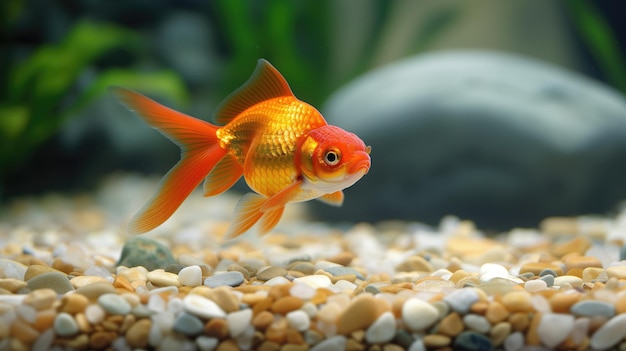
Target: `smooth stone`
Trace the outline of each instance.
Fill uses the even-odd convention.
[[[125,315],[131,312],[132,307],[124,298],[119,295],[115,294],[108,293],[98,296],[98,304],[108,313],[114,315]]]
[[[51,267],[37,264],[33,264],[33,265],[28,266],[24,274],[24,280],[27,281],[34,277],[45,273],[49,273],[54,272],[63,274],[64,273],[60,271]]]
[[[491,325],[487,319],[483,316],[476,314],[468,314],[463,317],[463,322],[468,329],[484,334],[488,332],[491,328]]]
[[[546,274],[542,276],[541,275],[539,279],[545,282],[547,287],[552,287],[554,284],[555,278],[556,277],[551,274]]]
[[[310,286],[301,282],[297,283],[294,283],[291,287],[289,291],[290,295],[299,298],[303,300],[307,300],[312,298],[316,295],[316,290]]]
[[[626,260],[626,245],[622,245],[620,248],[619,253],[619,260],[622,261]]]
[[[549,275],[551,275],[553,278],[557,276],[558,275],[555,270],[554,270],[550,268],[545,268],[540,271],[538,275],[540,276],[538,277],[543,277]]]
[[[195,342],[197,346],[200,351],[211,351],[215,350],[219,342],[219,339],[212,337],[204,336],[200,336],[196,338]]]
[[[244,309],[230,313],[226,316],[226,320],[228,327],[229,332],[231,337],[236,338],[243,333],[250,324],[252,319],[252,309]]]
[[[531,296],[528,292],[524,291],[511,291],[502,297],[502,303],[506,309],[510,312],[526,312],[532,310],[532,305]]]
[[[212,318],[222,318],[226,317],[226,313],[214,302],[209,299],[199,295],[193,294],[188,294],[183,300],[183,305],[185,310],[189,313],[200,317],[209,319]]]
[[[310,351],[333,351],[344,350],[346,349],[347,341],[346,337],[342,335],[336,335],[331,337],[330,337],[321,341],[311,348]]]
[[[272,312],[285,315],[289,312],[299,309],[303,304],[303,300],[293,296],[284,296],[273,302],[270,308]]]
[[[365,277],[359,272],[353,268],[349,267],[339,266],[334,266],[330,267],[324,268],[324,270],[334,276],[343,276],[352,274],[356,275],[357,279],[365,280]]]
[[[196,265],[185,267],[178,272],[178,279],[181,284],[187,286],[197,286],[202,285],[202,269]]]
[[[174,273],[166,272],[162,269],[157,269],[147,273],[147,279],[156,287],[164,287],[171,286],[180,287],[181,285],[178,279],[178,275]]]
[[[239,310],[240,306],[238,297],[234,294],[230,287],[221,286],[216,288],[215,288],[209,292],[208,297],[213,301],[223,310],[227,313],[233,312]]]
[[[177,263],[176,262],[168,247],[156,240],[143,236],[135,236],[137,237],[132,237],[124,244],[120,258],[116,265],[121,266],[132,267],[141,266],[145,267],[148,271],[152,271],[156,269],[164,269],[166,266]]]
[[[626,265],[618,265],[616,266],[611,266],[607,268],[606,267],[606,271],[608,278],[625,279],[626,279]]]
[[[164,271],[169,273],[178,274],[180,271],[181,270],[187,266],[184,265],[179,263],[175,263],[169,265],[164,268]]]
[[[24,281],[19,279],[11,278],[2,278],[4,279],[0,279],[0,289],[3,289],[10,292],[11,293],[15,293],[22,289],[26,288],[28,284]],[[2,273],[1,270],[0,273]]]
[[[525,282],[524,285],[524,289],[529,292],[532,293],[538,292],[547,289],[548,285],[546,281],[539,279],[535,279],[537,280],[530,280]]]
[[[591,240],[586,237],[582,236],[578,236],[563,242],[554,244],[551,248],[551,253],[557,257],[561,257],[573,253],[577,253],[583,256],[592,245]]]
[[[376,320],[378,313],[376,298],[369,294],[360,294],[352,300],[348,306],[340,316],[337,322],[337,331],[339,334],[346,335],[358,330],[366,329],[368,327]]]
[[[300,309],[300,310],[291,311],[286,314],[287,321],[289,326],[294,329],[301,332],[308,330],[311,324],[310,316],[304,311]]]
[[[455,338],[454,343],[454,350],[467,351],[488,351],[493,350],[493,346],[492,342],[489,338],[484,335],[471,331],[463,331]]]
[[[402,319],[408,328],[413,331],[421,331],[433,325],[439,318],[439,313],[437,309],[429,303],[417,298],[410,298],[405,301],[402,307]]]
[[[524,345],[525,342],[523,333],[518,331],[510,334],[504,341],[504,347],[505,351],[520,351]]]
[[[334,93],[321,111],[331,124],[338,123],[372,145],[383,155],[369,172],[361,191],[346,197],[342,212],[313,203],[313,208],[324,220],[363,221],[373,222],[390,218],[414,220],[417,212],[420,220],[433,225],[450,212],[464,218],[471,218],[482,227],[500,229],[534,225],[558,210],[562,214],[605,213],[626,196],[626,191],[618,174],[625,174],[626,165],[613,162],[622,158],[626,147],[626,102],[623,94],[613,88],[582,75],[545,62],[518,55],[486,51],[458,50],[416,55],[365,73]],[[520,201],[534,204],[529,210],[519,212]],[[402,173],[396,177],[389,177],[388,170],[402,168]],[[554,179],[570,179],[569,182],[553,186]],[[559,167],[555,167],[554,160],[560,160]],[[412,150],[408,154],[397,150]]]
[[[550,348],[554,348],[566,339],[571,332],[574,326],[574,316],[568,314],[554,313],[543,313],[537,329],[537,335],[543,344]]]
[[[0,272],[2,272],[4,277],[7,278],[17,279],[25,282],[25,274],[28,268],[29,267],[19,262],[15,261],[5,258],[0,258]]]
[[[292,263],[288,266],[288,270],[292,270],[297,271],[303,273],[307,275],[311,275],[314,274],[315,270],[315,266],[314,264],[310,262],[301,261],[297,261]]]
[[[608,349],[614,346],[626,336],[626,314],[619,314],[605,323],[598,329],[595,332],[590,339],[590,345],[593,349],[602,350]]]
[[[322,288],[326,288],[333,284],[329,277],[321,274],[313,274],[315,275],[310,275],[302,277],[296,278],[292,281],[295,283],[302,283],[307,285],[315,289]]]
[[[366,293],[370,293],[374,295],[378,294],[382,291],[375,286],[371,285],[367,285],[364,290]]]
[[[46,288],[42,289],[38,289],[30,292],[23,300],[23,304],[30,306],[37,310],[43,310],[48,308],[52,306],[55,301],[57,301],[57,292],[52,289]]]
[[[204,281],[204,285],[209,287],[214,288],[222,286],[227,286],[236,287],[244,283],[245,279],[242,273],[238,271],[230,271],[228,272],[220,273],[207,277]]]
[[[187,336],[193,337],[198,335],[203,331],[204,325],[200,319],[195,316],[188,313],[182,312],[176,318],[173,325],[173,330]]]
[[[63,294],[68,292],[74,290],[66,274],[58,272],[47,272],[35,276],[31,278],[27,281],[27,285],[30,290],[32,290],[48,288],[52,289],[59,294]]]
[[[152,324],[151,319],[145,318],[137,321],[131,326],[130,326],[125,335],[126,341],[130,347],[137,349],[144,349],[148,346],[148,342],[149,332],[151,328]]]
[[[100,323],[104,320],[106,313],[105,311],[100,305],[96,304],[91,304],[85,308],[85,317],[90,323],[95,325]]]
[[[576,276],[570,275],[564,275],[556,277],[555,278],[554,285],[557,286],[564,286],[569,285],[573,287],[581,287],[583,282],[581,278]]]
[[[472,288],[464,288],[462,289],[455,290],[445,296],[444,296],[443,300],[450,305],[453,310],[461,314],[466,314],[469,310],[472,304],[473,304],[479,300],[479,294]]]
[[[396,333],[396,321],[394,315],[390,312],[384,312],[367,328],[365,336],[366,341],[371,344],[384,343],[391,341],[394,337]]]
[[[78,326],[74,318],[69,314],[64,312],[60,312],[55,318],[53,326],[54,330],[56,334],[62,337],[67,337],[75,335],[79,330]]]
[[[606,302],[593,300],[584,300],[576,303],[570,307],[570,313],[571,313],[577,316],[592,317],[613,317],[616,313],[615,307],[611,304]]]
[[[76,289],[95,283],[102,282],[108,282],[105,278],[97,276],[78,276],[71,279],[70,280],[71,285]]]
[[[282,267],[271,266],[259,272],[258,271],[256,276],[258,280],[267,281],[273,278],[278,277],[283,277],[287,275],[287,271],[286,269]]]
[[[96,282],[76,289],[75,293],[77,293],[86,296],[88,299],[96,301],[101,295],[106,294],[115,294],[116,290],[112,284],[108,282]]]

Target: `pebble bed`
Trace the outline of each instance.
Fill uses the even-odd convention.
[[[222,240],[237,197],[227,194],[209,200],[195,193],[169,221],[149,235],[130,237],[122,230],[130,215],[150,196],[155,181],[127,175],[111,176],[93,195],[52,195],[14,200],[0,211],[0,350],[314,350],[549,350],[626,350],[626,262],[623,247],[626,236],[626,210],[611,217],[546,218],[536,229],[518,229],[496,235],[485,235],[469,221],[447,216],[437,227],[401,222],[332,226],[307,220],[302,206],[290,206],[277,231],[260,238],[250,232],[231,242]],[[129,264],[144,259],[145,265]]]

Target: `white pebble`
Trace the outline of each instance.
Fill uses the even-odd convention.
[[[226,320],[231,337],[235,338],[245,331],[246,327],[250,324],[252,317],[252,309],[245,309],[229,313],[226,317]]]
[[[147,307],[152,311],[159,313],[165,311],[166,307],[166,303],[164,299],[161,296],[157,295],[151,295],[148,300],[148,302]]]
[[[593,335],[590,340],[590,346],[594,349],[602,350],[610,348],[618,343],[626,334],[626,314],[622,313],[614,317],[600,327]]]
[[[286,316],[289,326],[298,331],[305,331],[309,329],[310,325],[310,320],[309,316],[305,311],[301,310],[295,310],[295,311],[288,312]]]
[[[510,274],[507,268],[499,264],[489,263],[485,263],[480,267],[480,271],[479,276],[481,282],[488,282],[495,278],[499,278],[508,280],[514,282],[518,284],[522,284],[524,282],[520,278]]]
[[[474,314],[468,314],[463,317],[463,321],[466,327],[471,330],[481,333],[485,334],[491,330],[491,326],[488,320],[484,317],[480,315]]]
[[[168,301],[167,306],[167,310],[172,313],[172,314],[177,315],[182,312],[184,308],[182,299],[178,298],[172,298]]]
[[[226,314],[217,304],[210,300],[206,298],[199,295],[193,294],[189,294],[184,298],[183,302],[185,311],[191,314],[204,318],[224,318]]]
[[[530,293],[542,291],[546,289],[547,289],[547,282],[543,280],[539,279],[533,279],[535,280],[530,280],[525,282],[524,285],[524,289]]]
[[[525,341],[524,336],[521,332],[518,331],[513,333],[506,337],[504,341],[504,347],[505,351],[520,351],[524,345]]]
[[[181,285],[178,278],[177,274],[169,272],[166,272],[162,269],[157,269],[147,273],[147,278],[152,284],[156,286],[163,287],[172,286],[177,287]]]
[[[395,318],[391,312],[385,312],[377,318],[377,320],[368,327],[365,335],[367,342],[374,344],[379,343],[385,343],[389,341],[394,337],[396,330],[396,322]]]
[[[85,312],[85,316],[86,318],[91,324],[96,325],[100,323],[104,320],[105,314],[105,313],[104,309],[97,304],[91,304],[86,307]]]
[[[216,338],[204,336],[198,336],[195,341],[197,346],[200,351],[210,351],[214,350],[217,346],[219,342],[220,341]]]
[[[582,278],[576,276],[570,275],[565,275],[561,276],[555,277],[554,284],[556,286],[562,287],[566,286],[577,287],[581,287],[582,285]]]
[[[320,342],[310,349],[310,351],[329,351],[346,350],[347,340],[345,336],[338,335],[326,339]]]
[[[536,311],[544,313],[548,313],[552,312],[552,308],[547,298],[546,299],[543,295],[537,294],[536,295],[532,295],[531,299],[531,303],[533,307]]]
[[[73,317],[68,313],[62,312],[57,315],[53,323],[53,327],[55,332],[58,336],[65,337],[72,336],[78,333],[79,329],[77,324]]]
[[[50,328],[40,334],[35,341],[31,346],[31,350],[36,351],[46,351],[51,349],[52,342],[53,342],[55,337],[54,332],[54,330]]]
[[[307,284],[300,282],[299,283],[295,283],[291,286],[290,291],[290,295],[305,300],[311,299],[315,294],[316,290]]]
[[[321,288],[325,288],[330,287],[332,283],[329,277],[325,275],[319,274],[313,274],[315,275],[310,275],[302,277],[296,278],[294,279],[294,283],[302,283],[308,285],[314,289]]]
[[[274,286],[288,284],[291,282],[288,279],[283,276],[276,276],[265,282],[263,285],[270,286]]]
[[[148,336],[148,342],[151,346],[156,347],[157,347],[161,344],[162,338],[162,332],[157,324],[153,323],[150,329]]]
[[[345,292],[352,292],[356,289],[357,285],[344,279],[340,280],[335,283],[335,287],[339,289],[340,291]]]
[[[418,336],[412,343],[407,351],[426,351],[426,347],[424,344],[422,339]]]
[[[194,265],[183,268],[179,271],[178,275],[178,279],[181,284],[187,286],[198,286],[202,284],[202,270],[198,265]]]
[[[541,320],[537,329],[537,333],[542,343],[549,348],[553,348],[555,347],[565,340],[572,330],[574,326],[574,316],[568,314],[556,313],[545,313],[541,315]]]
[[[305,302],[300,309],[301,310],[307,314],[310,318],[315,318],[318,312],[317,306],[311,302]]]
[[[466,314],[469,310],[472,304],[473,304],[479,300],[479,296],[477,292],[472,288],[464,288],[455,290],[448,294],[444,297],[444,301],[456,312],[462,314]]]
[[[411,298],[406,300],[402,308],[402,319],[409,329],[416,331],[424,330],[432,325],[440,317],[437,309],[429,303],[417,298]]]

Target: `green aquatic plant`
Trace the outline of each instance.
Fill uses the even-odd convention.
[[[94,99],[104,93],[108,85],[122,85],[148,92],[162,94],[180,102],[186,100],[185,87],[178,75],[168,71],[161,71],[144,73],[131,70],[114,68],[99,72],[93,67],[94,61],[115,49],[125,49],[132,52],[138,46],[139,40],[132,32],[113,25],[83,21],[77,23],[61,42],[51,45],[45,45],[37,49],[27,58],[18,62],[9,62],[3,73],[7,78],[0,92],[0,190],[7,177],[28,161],[30,155],[47,140],[52,137],[65,122]],[[81,79],[86,73],[94,72],[93,78]]]

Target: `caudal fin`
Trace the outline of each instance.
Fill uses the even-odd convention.
[[[125,106],[137,113],[146,123],[158,130],[181,148],[181,159],[163,178],[160,182],[157,191],[141,210],[134,216],[128,226],[128,231],[132,233],[142,233],[152,230],[168,219],[178,208],[187,197],[202,181],[228,152],[220,147],[216,135],[218,127],[199,119],[194,118],[166,107],[138,93],[125,89],[116,87],[110,89]]]

